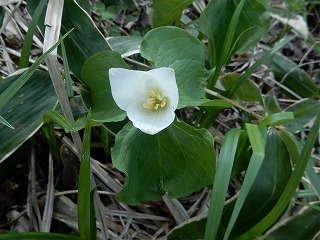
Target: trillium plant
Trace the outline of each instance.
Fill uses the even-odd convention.
[[[313,44],[311,50],[307,51],[300,64],[306,67],[309,55],[318,56],[318,40],[310,37],[320,29],[310,18],[319,15],[319,4],[310,0],[300,12],[293,8],[283,13],[286,4],[294,5],[304,1],[286,1],[278,7],[278,1],[256,0],[159,0],[149,1],[29,0],[17,2],[17,8],[26,7],[33,19],[21,51],[20,69],[26,69],[24,73],[12,75],[0,81],[0,164],[11,158],[17,149],[21,150],[16,156],[27,155],[32,162],[35,156],[49,155],[49,168],[39,172],[49,171],[47,199],[44,212],[52,215],[55,182],[60,182],[53,175],[67,161],[61,154],[62,142],[70,149],[70,159],[81,158],[78,185],[78,204],[79,236],[71,239],[96,239],[96,220],[100,222],[98,230],[100,239],[198,239],[249,240],[259,238],[281,239],[282,234],[302,229],[308,232],[303,235],[314,239],[319,232],[319,222],[309,224],[310,219],[320,219],[318,207],[311,208],[294,218],[284,221],[285,230],[276,222],[292,213],[293,197],[303,198],[302,206],[313,199],[320,206],[319,174],[314,169],[319,148],[312,151],[320,125],[320,92],[314,79],[319,79],[318,73],[311,77],[309,73],[285,56],[281,49],[290,42],[290,46]],[[41,220],[39,207],[30,205],[30,217],[34,206],[38,226],[29,225],[34,229],[50,230],[50,223]],[[29,63],[30,48],[36,45],[44,46],[44,53],[33,64]],[[107,220],[110,206],[122,208],[118,224],[110,224]],[[19,1],[5,1],[0,6],[0,25],[5,15],[12,16],[17,12],[2,5]],[[1,74],[15,68],[16,55],[14,61],[8,60],[1,67]],[[299,27],[304,15],[314,25],[310,34],[307,27]],[[60,175],[64,182],[68,167],[75,165],[68,162]],[[154,210],[167,216],[153,218],[148,214]],[[94,22],[89,15],[91,5],[95,5]],[[39,239],[29,235],[25,238],[8,237],[0,239]],[[99,150],[93,154],[93,141],[98,141]],[[3,51],[5,58],[18,51]],[[106,27],[104,36],[96,25]],[[60,235],[49,239],[70,239]],[[40,65],[50,72],[36,70]],[[32,191],[32,204],[38,195]],[[148,213],[142,224],[136,222]],[[107,192],[100,202],[101,190]],[[44,45],[36,36],[44,36]],[[293,233],[288,239],[299,239]],[[35,171],[30,171],[30,176],[38,176]],[[63,63],[64,75],[58,65]],[[122,215],[123,208],[131,213]],[[303,141],[296,136],[308,136]],[[39,64],[46,60],[46,68]],[[308,228],[300,225],[308,221]],[[6,31],[1,24],[2,36]],[[43,32],[35,35],[36,28]],[[30,165],[43,167],[43,163]],[[301,185],[304,190],[295,192]],[[268,30],[275,26],[282,29]],[[126,224],[123,216],[129,216]],[[7,169],[11,162],[0,170]],[[167,220],[170,211],[173,217]],[[117,36],[125,32],[126,36]],[[278,31],[282,36],[275,36]],[[52,159],[56,161],[53,168]]]
[[[132,122],[135,127],[148,134],[154,135],[155,134],[167,127],[174,121],[175,115],[174,111],[175,111],[178,105],[179,97],[174,70],[171,68],[160,68],[148,71],[148,72],[131,70],[120,68],[111,68],[109,71],[109,77],[111,88],[111,92],[114,99],[119,108],[126,111],[128,117]]]

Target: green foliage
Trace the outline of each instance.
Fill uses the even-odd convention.
[[[171,198],[176,198],[186,196],[199,189],[212,183],[215,171],[215,153],[213,147],[213,138],[206,129],[197,130],[181,122],[176,122],[156,135],[148,135],[133,127],[131,123],[127,124],[117,135],[115,145],[112,152],[112,157],[114,165],[121,171],[127,174],[127,176],[123,190],[118,195],[118,199],[132,205],[142,201],[147,201],[159,198],[166,193]]]
[[[201,79],[205,75],[201,72],[204,68],[205,56],[203,43],[185,31],[175,27],[160,27],[148,32],[142,41],[140,50],[142,57],[152,62],[155,68],[166,67],[174,68],[179,91],[179,108],[187,106],[195,106],[203,103],[204,93],[203,87],[201,85]]]
[[[244,56],[251,61],[246,67],[230,73],[232,56],[254,47],[268,33],[269,25],[268,0],[216,0],[195,2],[188,0],[163,0],[153,1],[152,30],[145,28],[140,31],[144,36],[113,36],[113,29],[124,28],[123,18],[148,18],[150,4],[132,0],[95,1],[93,8],[100,16],[98,23],[107,23],[106,30],[112,37],[106,40],[90,17],[89,0],[65,0],[61,30],[62,38],[23,73],[0,80],[0,163],[6,159],[38,130],[43,124],[42,133],[59,165],[61,140],[66,132],[74,137],[76,131],[84,129],[78,192],[78,223],[80,238],[52,233],[12,233],[0,235],[0,239],[96,239],[97,231],[93,199],[96,189],[91,189],[93,179],[90,167],[90,146],[91,127],[97,124],[99,128],[93,128],[94,135],[102,142],[105,154],[111,156],[114,166],[125,175],[124,187],[117,196],[118,200],[130,205],[136,205],[144,201],[153,201],[165,195],[171,198],[185,197],[212,184],[211,200],[208,214],[194,217],[179,225],[167,235],[167,239],[254,239],[265,232],[267,239],[289,239],[313,238],[319,229],[319,212],[317,207],[307,204],[311,208],[292,217],[283,225],[279,225],[279,220],[285,212],[293,196],[320,197],[319,177],[313,168],[315,160],[310,157],[319,131],[320,121],[319,88],[312,76],[295,63],[278,52],[295,37],[285,37],[286,31],[271,41],[263,39],[263,50],[259,45],[256,52],[246,51]],[[154,135],[148,135],[135,128],[113,99],[108,74],[110,68],[140,69],[169,67],[174,69],[178,87],[179,97],[178,110],[174,109],[177,119],[168,127]],[[48,74],[41,71],[36,70],[49,53],[63,41],[64,45],[59,50],[62,56],[66,86],[73,112],[76,122],[72,125],[60,112],[56,96]],[[27,67],[33,36],[38,26],[44,33],[46,0],[27,0],[27,6],[32,18],[21,55],[20,67]],[[231,181],[241,179],[241,191],[226,202]],[[305,7],[305,1],[286,1],[291,12],[299,12],[301,6]],[[294,194],[305,172],[311,184],[304,183],[305,191]],[[56,138],[53,121],[65,130],[60,138]],[[278,87],[282,91],[290,104],[279,104]],[[309,131],[305,141],[299,140],[294,134],[301,131]],[[235,113],[243,119],[235,119],[236,123],[229,123],[229,113]],[[191,34],[180,28],[180,20],[188,27],[192,26]],[[80,95],[73,96],[73,84],[80,88]],[[217,118],[221,112],[227,119],[227,124]],[[0,7],[0,24],[4,18],[4,8]],[[217,163],[215,149],[219,149],[222,141]],[[275,75],[275,80],[269,77],[269,70]],[[310,217],[316,220],[305,223]],[[223,127],[216,129],[216,123]],[[142,106],[146,99],[141,99]],[[259,110],[252,110],[256,105]]]
[[[245,1],[243,7],[239,16],[238,21],[234,22],[231,25],[232,18],[238,6],[242,1],[238,0],[228,0],[224,1],[216,0],[210,1],[210,2],[202,13],[199,22],[199,29],[210,39],[211,48],[210,52],[212,55],[212,67],[219,65],[221,66],[226,63],[229,57],[236,52],[242,51],[256,44],[260,39],[263,36],[267,33],[269,24],[269,16],[266,11],[266,7],[264,1],[250,0]],[[224,45],[226,41],[231,41],[231,43],[227,49],[224,49]],[[230,34],[229,31],[230,27],[234,27],[234,34]],[[227,39],[228,35],[232,39]]]
[[[51,83],[49,75],[47,73],[40,71],[36,71],[29,79],[26,84],[13,94],[11,100],[0,109],[0,113],[15,129],[11,129],[4,125],[0,124],[0,162],[4,160],[14,151],[37,131],[42,126],[42,115],[47,112],[52,110],[55,106],[57,102],[53,87]],[[13,83],[17,83],[21,79],[23,75],[15,75],[0,81],[0,92],[4,93]]]
[[[82,79],[90,91],[90,97],[88,101],[85,97],[84,100],[86,105],[92,107],[92,119],[96,121],[102,122],[106,122],[124,120],[125,114],[115,103],[111,94],[111,90],[109,81],[108,72],[111,67],[129,68],[127,64],[124,62],[119,53],[111,51],[104,51],[94,55],[85,62],[82,71]],[[82,95],[86,94],[82,90]],[[92,104],[88,103],[92,100]]]
[[[171,25],[175,22],[179,20],[183,10],[190,5],[193,1],[194,0],[169,0],[171,1],[165,0],[158,0],[153,2],[153,16],[152,20],[153,26],[154,28],[167,25]]]
[[[95,212],[92,206],[93,203],[90,188],[90,179],[91,174],[90,165],[90,156],[91,134],[91,123],[90,125],[91,117],[91,111],[89,110],[86,122],[83,140],[83,144],[82,149],[80,166],[78,194],[78,208],[77,206],[78,214],[78,221],[79,233],[81,238],[89,240],[95,240],[96,238]]]

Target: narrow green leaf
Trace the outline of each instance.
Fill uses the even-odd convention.
[[[286,94],[294,99],[298,98],[312,98],[319,97],[319,89],[309,75],[300,67],[299,67],[292,61],[286,57],[278,53],[272,58],[271,67],[272,72],[274,73],[277,81],[289,89],[283,89]]]
[[[215,177],[213,186],[212,191],[211,199],[207,221],[204,240],[210,240],[215,239],[218,231],[218,227],[219,227],[227,192],[228,187],[231,175],[233,164],[236,154],[237,148],[242,131],[237,129],[231,129],[225,136],[222,144]]]
[[[64,73],[66,89],[67,94],[68,98],[72,98],[73,96],[72,81],[71,77],[70,72],[68,61],[68,59],[65,48],[64,43],[62,40],[61,45],[61,50],[63,62],[64,69]]]
[[[294,114],[291,112],[278,112],[280,113],[275,113],[268,116],[263,119],[260,124],[260,127],[271,126],[276,126],[281,125],[288,122],[292,121],[294,118]]]
[[[264,63],[269,59],[278,51],[288,43],[295,38],[294,36],[290,36],[290,37],[285,38],[269,51],[263,53],[263,56],[241,75],[236,84],[235,83],[229,92],[228,96],[231,97],[239,88],[245,80],[245,79],[249,78],[252,73]]]
[[[34,73],[43,60],[63,41],[63,39],[67,37],[72,30],[70,30],[70,31],[60,38],[58,42],[55,44],[42,55],[30,66],[28,70],[27,70],[13,83],[2,92],[0,96],[0,110],[16,93],[28,80]]]
[[[21,51],[21,55],[20,59],[19,68],[25,68],[29,66],[29,57],[32,44],[33,37],[35,32],[37,28],[37,25],[38,23],[44,8],[48,1],[49,0],[41,0],[38,4],[32,17],[32,19],[30,23],[29,22],[28,30],[24,38],[24,41],[23,46]]]
[[[64,129],[67,133],[71,131],[75,131],[75,130],[65,117],[63,115],[56,111],[51,111],[43,115],[43,118],[44,122],[50,121],[51,120],[56,122],[64,128]]]
[[[297,186],[299,183],[307,165],[313,147],[318,134],[319,129],[320,125],[320,114],[318,114],[313,126],[303,147],[301,153],[286,187],[283,192],[278,202],[265,218],[258,223],[248,231],[240,236],[238,239],[244,240],[249,239],[253,239],[266,230],[272,225],[273,225],[280,216],[287,206],[295,191]]]
[[[78,221],[79,233],[81,238],[89,240],[93,240],[92,235],[93,231],[97,231],[95,229],[91,229],[92,225],[92,221],[95,221],[92,216],[91,206],[90,183],[90,155],[91,123],[90,125],[91,117],[91,111],[89,110],[85,127],[84,135],[83,140],[83,144],[81,157],[79,178],[78,189]]]
[[[230,234],[234,225],[235,225],[236,221],[244,203],[249,192],[259,171],[263,161],[265,154],[265,141],[261,135],[259,127],[256,125],[250,124],[246,124],[246,128],[248,135],[253,151],[252,157],[251,157],[248,168],[246,172],[245,178],[235,205],[228,225],[223,239],[225,240],[229,239]]]

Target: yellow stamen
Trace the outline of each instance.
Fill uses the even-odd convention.
[[[144,104],[143,102],[143,107],[150,110],[158,110],[160,106],[160,108],[164,108],[166,105],[166,99],[162,97],[159,93],[157,93],[153,90],[149,90],[148,92],[149,96],[150,96]]]

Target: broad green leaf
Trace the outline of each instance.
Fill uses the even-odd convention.
[[[28,82],[14,94],[10,101],[0,108],[0,115],[4,117],[15,129],[12,129],[0,124],[0,162],[4,160],[36,132],[42,126],[42,115],[54,108],[57,103],[57,98],[49,76],[47,73],[40,71],[36,71],[30,78]],[[15,75],[0,81],[0,92],[4,92],[12,83],[19,80],[22,75]]]
[[[220,222],[222,215],[227,192],[234,160],[242,131],[237,129],[231,129],[225,136],[222,144],[215,177],[213,184],[210,204],[206,226],[205,231],[204,239],[216,239]]]
[[[248,79],[244,79],[246,80],[242,83],[234,94],[236,97],[243,101],[254,101],[258,102],[263,103],[261,92],[258,86],[253,82]],[[221,78],[221,82],[225,88],[227,90],[231,89],[232,86],[236,83],[240,76],[239,74],[235,73],[231,74],[228,74]]]
[[[91,127],[90,123],[91,119],[91,111],[89,110],[86,122],[83,140],[83,144],[81,156],[80,168],[78,188],[78,203],[77,207],[78,213],[78,221],[79,233],[82,239],[92,240],[96,239],[96,232],[94,211],[91,207],[90,181],[90,156],[91,134]],[[94,222],[94,224],[91,223]]]
[[[91,105],[92,109],[92,119],[99,122],[119,121],[125,119],[125,112],[118,108],[112,97],[108,74],[109,69],[113,67],[125,68],[129,68],[127,64],[124,62],[119,53],[112,51],[104,51],[94,55],[85,62],[83,66],[82,73],[82,80],[90,90],[91,96],[86,98],[85,94],[90,94],[82,91],[82,95],[87,106]],[[89,102],[91,99],[92,103]]]
[[[294,114],[291,112],[278,112],[280,113],[275,113],[268,116],[263,119],[260,124],[260,127],[271,126],[276,126],[281,125],[288,122],[292,121],[294,118]]]
[[[70,235],[70,234],[51,233],[33,232],[23,232],[25,233],[11,232],[13,233],[1,234],[0,236],[0,240],[25,240],[44,240],[42,239],[51,240],[83,240],[79,237]]]
[[[236,46],[232,49],[228,49],[231,56],[233,53],[242,51],[253,46],[268,32],[269,24],[269,16],[266,10],[266,6],[265,1],[255,0],[246,0],[241,12],[232,41],[231,48],[236,42]],[[210,54],[214,54],[216,60],[212,63],[220,61],[218,59],[222,54],[224,42],[226,41],[227,33],[231,20],[236,9],[241,0],[227,0],[223,1],[219,0],[211,0],[201,15],[199,22],[200,29],[212,42],[213,48]]]
[[[268,214],[280,197],[286,185],[291,173],[291,168],[289,155],[284,144],[278,134],[274,129],[269,129],[269,134],[267,135],[265,149],[265,155],[260,169],[248,194],[242,207],[236,222],[232,231],[230,239],[232,239],[249,229]],[[223,225],[227,225],[235,203],[233,202],[226,205],[225,214],[223,220]],[[251,240],[255,238],[247,238]]]
[[[276,225],[271,232],[266,235],[266,239],[271,240],[284,240],[288,239],[293,240],[300,240],[302,239],[307,240],[316,239],[315,236],[317,236],[320,228],[320,213],[319,206],[320,206],[319,202],[314,203],[310,206],[316,206],[319,208],[305,207],[296,214],[289,218],[284,222],[280,222],[280,224]]]
[[[297,98],[296,94],[303,98],[310,98],[319,97],[319,90],[308,74],[289,59],[284,56],[280,54],[275,54],[272,60],[271,65],[271,69],[275,76],[277,81],[287,87],[290,91],[282,89],[287,95],[293,98]]]
[[[167,193],[168,197],[173,198],[184,197],[212,183],[215,171],[215,155],[212,136],[207,130],[203,129],[198,130],[182,122],[175,122],[171,125],[156,135],[148,135],[133,127],[131,123],[127,124],[117,135],[115,145],[112,151],[112,159],[115,166],[127,175],[123,189],[116,198],[128,204],[133,205],[143,201],[147,201],[159,198]]]
[[[309,160],[312,149],[317,138],[320,125],[320,113],[318,115],[311,130],[310,131],[308,136],[297,161],[294,169],[288,181],[286,186],[283,190],[281,195],[279,199],[272,209],[261,221],[255,221],[256,224],[250,229],[238,238],[242,240],[249,239],[253,239],[262,233],[275,223],[281,215],[287,206],[291,199],[302,177]],[[253,208],[250,206],[250,210]]]
[[[138,36],[120,36],[118,37],[112,37],[108,39],[108,43],[109,43],[113,51],[117,51],[119,53],[124,57],[130,56],[136,53],[140,53],[139,48],[140,46],[142,41],[142,37]]]
[[[64,42],[68,58],[70,69],[80,78],[81,74],[81,70],[82,66],[87,59],[94,54],[101,51],[107,50],[111,50],[111,48],[90,17],[74,0],[65,0],[64,3],[63,15],[62,20],[61,33],[63,34],[71,29],[74,29],[68,38]],[[32,14],[37,6],[41,0],[27,0],[28,11]],[[44,26],[40,25],[41,30],[44,32]],[[42,22],[44,22],[44,16],[42,16]]]
[[[189,6],[193,1],[194,0],[169,0],[171,1],[165,0],[158,0],[153,2],[153,13],[152,20],[153,26],[154,28],[167,25],[171,25],[176,21],[180,19],[183,10]]]
[[[204,68],[205,56],[203,43],[184,30],[174,27],[160,27],[148,32],[142,42],[140,50],[143,57],[154,63],[155,68],[164,67],[170,67],[174,69],[179,90],[179,108],[187,106],[196,106],[205,102],[203,99],[205,95],[203,87],[201,87],[201,77],[203,77],[202,71]]]
[[[311,121],[320,111],[320,102],[317,100],[308,99],[304,99],[302,100],[297,102],[284,109],[285,112],[293,112],[295,119],[292,121],[284,125],[288,130],[294,133],[294,132],[303,130],[305,125]]]

